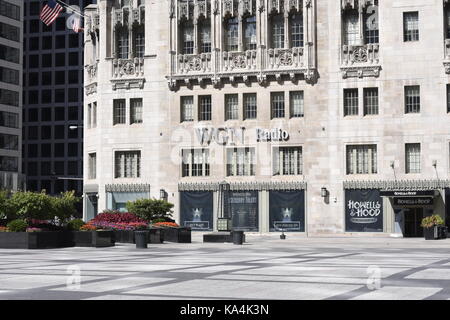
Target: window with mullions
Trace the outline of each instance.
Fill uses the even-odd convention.
[[[284,23],[284,18],[282,14],[277,14],[279,15],[274,15],[271,20],[272,45],[272,48],[284,48],[284,43],[285,39],[284,28],[285,28]]]
[[[303,117],[304,115],[304,96],[303,91],[296,91],[294,92],[290,92],[290,117],[292,118],[299,117]]]
[[[113,102],[113,123],[114,125],[121,124],[125,124],[126,122],[126,103],[125,99],[115,99]]]
[[[277,92],[275,93],[271,93],[271,111],[272,119],[277,118],[284,118],[285,116],[285,103],[284,92]]]
[[[273,157],[273,175],[302,175],[303,164],[302,147],[280,147],[278,148],[274,148]]]
[[[137,98],[135,99],[130,99],[130,124],[138,124],[143,122],[143,103],[142,98]]]
[[[364,88],[363,92],[364,94],[364,115],[377,115],[379,111],[379,109],[378,88]]]
[[[88,168],[89,166],[88,175],[88,179],[96,179],[96,153],[90,153],[88,156]]]
[[[250,94],[245,94],[243,95],[244,103],[244,120],[252,119],[256,119],[257,117],[257,97],[256,93],[248,93]]]
[[[407,174],[416,173],[420,173],[421,171],[421,146],[418,142],[413,144],[406,144],[405,147],[405,156],[406,172]]]
[[[244,37],[245,45],[245,50],[256,50],[257,48],[256,24],[256,18],[255,16],[251,16],[244,19],[244,33],[245,39]]]
[[[348,145],[346,149],[347,175],[359,174],[377,174],[377,145]]]
[[[446,35],[445,33],[446,39],[450,39],[450,6],[448,3],[445,7],[444,11],[445,21],[444,25],[445,27]]]
[[[291,47],[303,47],[304,45],[304,35],[303,20],[303,16],[300,12],[295,14],[290,17],[291,23]]]
[[[204,176],[209,176],[210,174],[209,153],[209,149],[182,149],[182,177],[197,176],[195,177]]]
[[[357,11],[358,10],[350,10],[345,12],[343,24],[344,26],[344,44],[347,45],[360,45],[359,41],[360,37],[359,32],[359,15]]]
[[[366,44],[378,44],[379,42],[379,31],[378,20],[377,11],[374,9],[369,9],[372,7],[369,7],[363,16],[364,23],[363,28],[364,26],[364,39]]]
[[[403,21],[404,19],[404,41],[406,42],[415,41],[419,41],[419,13],[417,12],[404,12]]]
[[[447,112],[450,113],[450,84],[447,84],[446,88],[447,96]]]
[[[231,51],[238,51],[239,49],[239,39],[238,35],[239,25],[238,18],[230,18],[226,21],[225,26],[225,35],[226,39],[225,44],[226,51],[230,52]]]
[[[181,120],[182,122],[189,121],[194,121],[194,111],[193,96],[188,96],[184,97],[181,97]]]
[[[206,96],[199,96],[199,121],[209,121],[211,120],[212,106],[212,100],[210,95]]]
[[[225,120],[238,120],[239,118],[239,112],[238,95],[236,94],[227,94],[229,95],[225,95]]]
[[[140,173],[141,153],[140,151],[115,151],[115,178],[140,178]]]
[[[135,57],[139,58],[143,58],[145,54],[145,34],[143,26],[141,26],[137,28],[135,32],[135,37],[134,41],[135,45],[134,51]]]
[[[227,176],[251,176],[255,175],[255,148],[231,148],[227,150]]]
[[[127,27],[122,27],[124,28],[117,28],[117,54],[119,59],[128,59],[129,57],[129,33]]]
[[[183,54],[193,54],[194,52],[194,28],[191,22],[190,21],[186,21],[183,25],[182,31],[183,43],[182,42],[183,48]]]
[[[202,20],[200,24],[200,29],[199,27],[200,33],[200,49],[201,53],[210,53],[211,51],[211,26],[208,20]]]
[[[358,110],[358,89],[344,89],[344,116],[347,116],[358,115],[359,111]]]
[[[406,114],[413,113],[420,113],[420,86],[405,86],[405,112]]]

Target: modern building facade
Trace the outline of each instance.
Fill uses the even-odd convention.
[[[421,236],[421,218],[436,212],[450,222],[446,207],[449,201],[450,175],[450,5],[448,1],[318,0],[167,0],[163,1],[101,0],[84,11],[91,19],[85,35],[85,85],[84,216],[86,221],[104,209],[124,209],[127,201],[145,197],[164,197],[175,204],[174,217],[180,224],[190,226],[195,230],[219,230],[218,218],[229,217],[233,227],[255,232],[290,231],[308,234],[347,234]]]
[[[1,0],[0,3],[0,189],[18,190],[24,188],[24,179],[21,173],[22,165],[21,161],[22,155],[21,145],[22,137],[22,61],[23,17],[23,2],[8,0],[10,1]]]
[[[65,9],[52,25],[47,27],[39,18],[41,10],[46,2],[34,0],[24,0],[24,9],[25,15],[23,48],[24,77],[23,148],[23,171],[26,175],[27,181],[27,189],[33,191],[45,190],[50,194],[58,194],[63,191],[74,190],[80,195],[82,191],[83,159],[83,46],[83,33],[75,33],[67,23],[69,18],[73,13]],[[94,1],[88,0],[71,0],[65,2],[74,8],[80,10]]]

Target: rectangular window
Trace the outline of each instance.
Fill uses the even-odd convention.
[[[20,29],[17,27],[4,23],[0,22],[0,37],[10,40],[18,42],[20,41]],[[39,30],[39,27],[36,29]]]
[[[347,116],[358,115],[359,111],[358,104],[359,106],[358,93],[358,89],[344,89],[344,116]]]
[[[285,35],[284,32],[284,19],[283,15],[279,14],[272,17],[272,29],[271,27],[272,35],[272,48],[284,48]]]
[[[4,111],[1,111],[0,114],[0,126],[2,126],[12,128],[19,128],[19,116],[17,113],[13,113]]]
[[[420,86],[405,86],[405,112],[406,114],[411,113],[420,113]]]
[[[140,31],[136,33],[135,42],[135,53],[136,57],[141,58],[143,58],[145,54],[145,34],[144,32],[140,30]]]
[[[238,33],[239,35],[238,29],[239,31],[239,23],[237,18],[231,18],[229,19],[228,19],[225,25],[226,49],[226,51],[230,52],[231,51],[238,51],[239,45],[238,47],[239,40]]]
[[[209,149],[183,149],[182,152],[182,177],[197,176],[210,176]]]
[[[294,92],[290,92],[290,117],[292,118],[299,117],[303,117],[304,115],[304,96],[303,91],[296,91]]]
[[[18,137],[17,135],[13,135],[7,134],[2,133],[1,135],[0,133],[0,149],[11,150],[18,150]]]
[[[377,174],[377,145],[348,145],[346,149],[347,174]]]
[[[290,17],[291,25],[291,46],[294,47],[303,47],[304,45],[304,36],[303,19],[303,15],[300,13],[296,13],[298,14],[295,14]]]
[[[238,95],[236,94],[227,94],[229,95],[225,95],[225,120],[238,120],[239,118],[239,112]]]
[[[140,173],[141,153],[140,151],[115,151],[115,178],[140,178]]]
[[[276,93],[271,93],[271,111],[272,119],[277,118],[284,118],[285,116],[285,103],[284,92],[274,92]]]
[[[18,159],[17,157],[1,156],[0,157],[0,171],[6,171],[17,172],[18,170]]]
[[[89,157],[89,162],[88,164],[89,168],[88,175],[88,179],[96,179],[96,153],[91,153],[87,156]]]
[[[403,18],[404,22],[404,41],[406,42],[415,41],[419,41],[419,13],[417,12],[404,12]]]
[[[364,88],[363,92],[364,96],[364,115],[377,115],[379,111],[378,89],[379,88]]]
[[[126,122],[126,103],[125,99],[116,99],[114,100],[113,101],[113,123],[114,125],[121,124],[125,124]]]
[[[6,1],[0,0],[0,15],[19,21],[20,21],[20,7]],[[32,6],[30,4],[30,13],[31,11]],[[30,3],[33,4],[37,4],[35,3]]]
[[[257,97],[256,93],[248,93],[250,94],[245,94],[243,95],[244,103],[244,120],[252,119],[256,119],[257,117]]]
[[[93,128],[97,127],[97,102],[93,102],[92,107],[92,126]]]
[[[210,53],[211,51],[211,28],[210,23],[207,22],[203,20],[200,26],[200,45],[201,53]]]
[[[193,54],[194,52],[194,28],[191,23],[185,23],[184,27],[183,28],[183,54]]]
[[[447,112],[450,113],[450,84],[447,84],[446,88],[447,96]]]
[[[9,62],[12,62],[17,64],[20,63],[19,57],[20,53],[20,50],[17,48],[10,47],[2,44],[0,44],[0,59],[5,60]]]
[[[372,6],[372,10],[370,6],[365,10],[367,10],[364,14],[363,18],[364,20],[364,39],[366,44],[378,44],[379,42],[379,34],[378,17],[376,9],[375,10]],[[377,6],[378,5],[378,1],[376,1],[375,6]]]
[[[421,146],[418,142],[413,144],[406,144],[405,147],[405,154],[406,172],[407,174],[414,173],[420,173],[421,171]]]
[[[126,28],[123,30],[118,31],[118,58],[121,59],[128,59],[129,57],[129,36],[128,31]]]
[[[212,103],[211,96],[209,95],[207,96],[199,96],[199,121],[210,121],[211,119],[212,107]]]
[[[345,14],[343,18],[345,20],[343,21],[344,27],[344,44],[349,45],[359,45],[360,36],[359,25],[359,15],[357,11],[358,10],[350,10],[345,13]]]
[[[91,125],[92,119],[92,104],[88,104],[87,111],[87,127],[88,129],[92,127],[92,123]]]
[[[227,176],[251,176],[255,175],[255,148],[231,148],[227,150]]]
[[[194,119],[194,110],[193,97],[191,96],[187,96],[185,97],[181,97],[181,120],[182,122],[189,121],[193,121]]]
[[[143,121],[143,102],[142,98],[138,98],[134,99],[130,99],[130,124],[135,124],[142,123]]]
[[[0,104],[8,105],[18,107],[19,105],[19,92],[13,91],[6,89],[0,89]]]
[[[273,175],[301,175],[302,173],[303,166],[302,147],[280,147],[278,148],[274,148],[273,157]]]
[[[256,24],[256,17],[254,16],[250,16],[252,17],[247,17],[244,22],[245,42],[245,50],[256,50],[257,48]]]
[[[450,39],[450,6],[447,4],[445,7],[445,22],[444,24],[446,33],[445,31],[445,33],[446,39]]]

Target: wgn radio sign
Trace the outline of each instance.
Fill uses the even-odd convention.
[[[383,232],[383,203],[379,190],[346,190],[346,232]]]

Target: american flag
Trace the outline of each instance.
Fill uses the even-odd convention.
[[[63,7],[54,0],[49,0],[47,4],[42,8],[40,16],[40,20],[45,24],[48,26],[54,22],[59,15],[60,13],[63,9]]]
[[[73,20],[72,24],[72,28],[74,32],[79,33],[77,32],[83,31],[83,28],[81,28],[81,18],[78,14]]]

